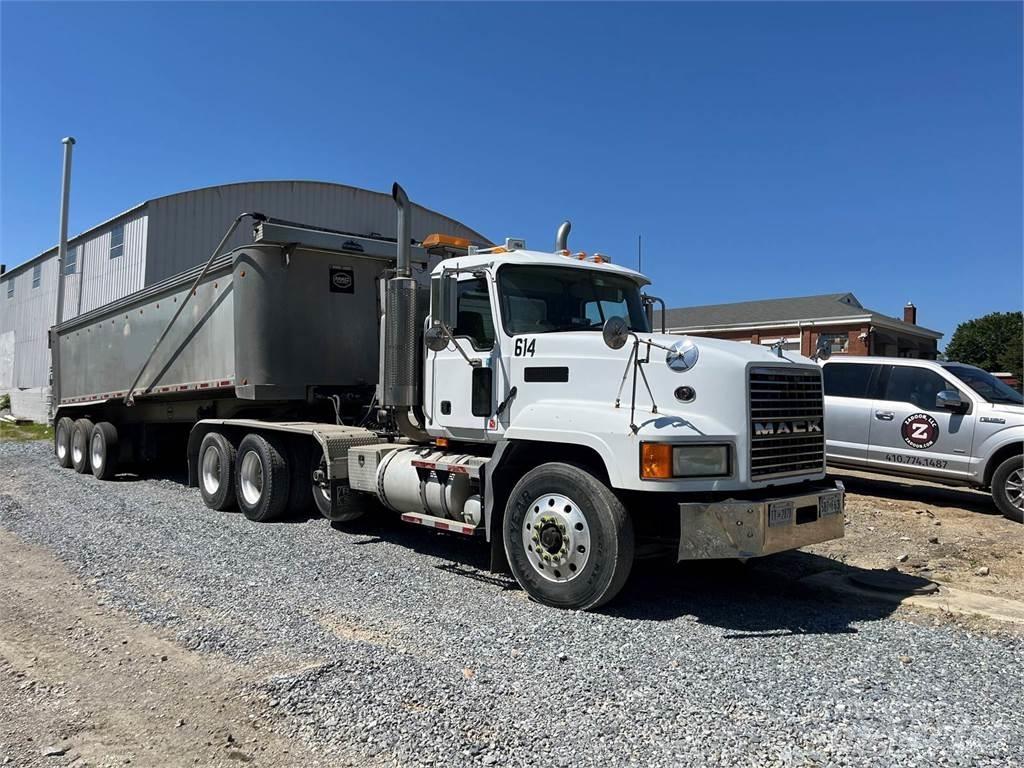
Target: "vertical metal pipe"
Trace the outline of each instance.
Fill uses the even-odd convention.
[[[402,278],[407,278],[411,276],[411,206],[407,194],[396,181],[393,185],[392,195],[398,209],[396,276]]]
[[[60,211],[60,223],[57,268],[57,289],[55,325],[60,324],[62,320],[64,299],[64,268],[67,252],[67,238],[72,159],[73,147],[77,140],[70,136],[61,140],[64,146],[63,167],[62,192]]]

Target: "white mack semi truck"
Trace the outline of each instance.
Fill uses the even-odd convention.
[[[493,248],[438,234],[412,243],[409,199],[396,183],[397,240],[335,232],[242,213],[221,242],[245,219],[253,222],[253,244],[222,254],[219,246],[206,264],[51,329],[56,399],[55,454],[62,465],[103,479],[176,450],[208,508],[239,509],[250,519],[264,522],[307,507],[338,523],[390,511],[406,522],[488,542],[492,570],[509,570],[530,596],[549,606],[589,610],[610,601],[626,583],[636,553],[670,553],[675,559],[753,558],[843,536],[843,486],[826,481],[821,369],[810,359],[754,345],[652,332],[654,298],[644,294],[647,278],[604,257],[568,251],[568,221],[559,229],[554,252],[535,252],[517,239]]]

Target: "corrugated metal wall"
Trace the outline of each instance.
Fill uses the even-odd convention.
[[[100,231],[70,241],[68,245],[78,247],[76,273],[65,275],[65,294],[63,319],[68,319],[114,300],[143,287],[145,270],[147,217],[143,211],[114,220]],[[0,282],[0,335],[11,330],[15,334],[12,385],[17,388],[39,387],[48,384],[50,360],[47,338],[48,329],[54,322],[56,309],[57,271],[56,248],[42,259],[40,285],[32,288],[34,265],[13,271]],[[117,225],[124,225],[124,246],[122,256],[110,259],[110,232]],[[14,298],[7,299],[7,283],[13,279],[15,286]]]
[[[224,185],[191,191],[152,200],[147,206],[150,217],[146,283],[151,284],[205,261],[236,216],[243,211],[263,213],[271,217],[362,234],[375,233],[390,237],[396,234],[396,210],[390,195],[337,184],[300,181],[265,181]],[[416,206],[413,215],[412,237],[420,239],[433,232],[455,235],[486,243],[486,238],[468,227],[448,217]],[[228,248],[251,242],[250,226],[244,223],[235,234]]]

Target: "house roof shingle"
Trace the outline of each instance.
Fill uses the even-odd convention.
[[[755,325],[785,325],[816,320],[825,320],[843,318],[861,318],[918,335],[940,338],[942,333],[865,308],[852,293],[834,293],[830,294],[751,301],[668,309],[665,315],[667,328],[677,331],[704,329],[722,329]],[[660,326],[660,313],[656,313],[656,326]]]

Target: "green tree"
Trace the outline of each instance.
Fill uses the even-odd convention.
[[[946,359],[974,365],[989,371],[1007,371],[1022,380],[1024,362],[1024,312],[996,312],[959,324],[945,350]]]

